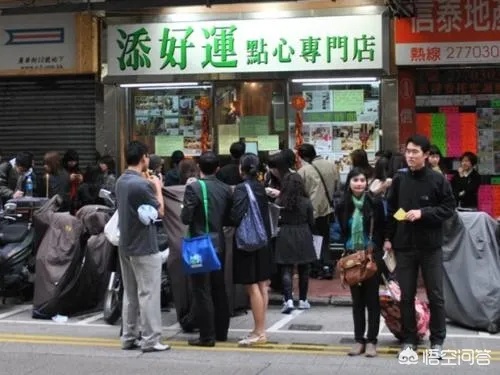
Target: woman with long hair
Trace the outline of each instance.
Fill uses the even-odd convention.
[[[389,160],[385,157],[380,157],[377,161],[375,165],[374,172],[374,178],[369,185],[369,191],[376,196],[383,198],[390,187],[392,183],[392,179],[388,177],[389,169]]]
[[[362,149],[356,149],[350,155],[353,168],[360,168],[364,173],[367,178],[369,184],[373,178],[374,171],[368,160],[368,157],[366,151]]]
[[[108,155],[104,155],[98,162],[100,171],[102,172],[101,178],[102,188],[103,188],[114,193],[116,180],[115,162],[112,156]]]
[[[41,176],[40,181],[37,185],[38,187],[38,196],[42,197],[51,198],[57,194],[61,196],[63,200],[60,210],[65,211],[69,210],[71,205],[70,196],[70,178],[68,174],[61,164],[61,158],[58,152],[53,151],[51,152],[47,152],[44,156],[44,167],[45,173]]]
[[[276,239],[275,252],[275,262],[280,265],[282,278],[284,302],[282,313],[289,314],[294,308],[292,278],[295,266],[297,266],[299,277],[299,309],[309,309],[310,305],[307,299],[310,265],[317,260],[316,254],[314,249],[312,232],[315,224],[312,204],[306,193],[303,180],[299,174],[291,173],[284,177],[280,195],[276,202],[281,207],[280,224],[280,230]]]
[[[268,201],[264,187],[258,182],[257,178],[259,163],[259,158],[253,154],[244,154],[240,160],[240,172],[245,182],[236,185],[234,192],[231,218],[236,228],[240,223],[250,208],[250,200],[246,185],[250,188],[258,204],[265,229],[268,236],[268,245],[251,252],[238,249],[235,243],[233,254],[233,283],[245,285],[250,299],[250,303],[254,320],[254,328],[250,334],[239,341],[239,346],[248,346],[266,343],[267,339],[265,332],[266,313],[269,299],[268,295],[269,281],[272,274],[272,254],[270,246],[271,232],[268,210]]]
[[[384,225],[385,221],[384,208],[382,202],[366,193],[367,185],[367,176],[361,168],[353,168],[347,176],[346,189],[342,200],[337,207],[336,213],[340,226],[346,252],[350,253],[360,250],[366,250],[369,246],[373,246],[373,256],[377,263],[378,270],[382,270],[382,248],[384,236]],[[357,285],[350,287],[352,299],[352,308],[354,325],[355,343],[349,353],[350,357],[364,354],[368,357],[374,357],[378,354],[376,347],[379,330],[380,316],[379,293],[380,276],[378,271],[377,274]],[[368,310],[368,332],[365,338],[366,318],[366,310]],[[373,222],[373,233],[371,233],[372,220]]]
[[[82,203],[78,201],[78,190],[80,185],[83,181],[83,174],[80,169],[79,164],[79,155],[77,151],[73,149],[68,149],[64,155],[62,161],[62,165],[64,169],[68,174],[70,179],[70,192],[71,210],[74,214],[80,207]]]

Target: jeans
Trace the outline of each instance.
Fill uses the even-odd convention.
[[[415,249],[408,251],[395,251],[397,264],[396,271],[397,277],[401,290],[401,300],[400,305],[401,309],[403,342],[409,344],[418,345],[415,306],[415,299],[417,287],[418,270],[421,268],[430,308],[430,339],[431,345],[442,345],[446,336],[446,317],[444,305],[443,288],[443,255],[441,247],[436,249]]]
[[[293,289],[293,275],[294,265],[281,265],[282,277],[283,289],[283,293],[285,301],[293,299],[292,293]],[[309,277],[309,272],[310,264],[298,264],[299,284],[299,299],[303,301],[307,300],[308,287]]]
[[[208,273],[193,274],[191,277],[195,318],[196,325],[200,328],[200,341],[226,341],[228,332],[230,316],[229,309],[229,305],[224,278],[224,268],[220,270]]]
[[[377,344],[377,339],[379,331],[380,319],[379,288],[379,277],[378,274],[364,281],[359,285],[351,286],[350,288],[352,299],[352,308],[354,327],[355,341],[363,344],[367,342],[370,343]],[[368,310],[368,328],[367,337],[365,340],[366,322],[366,310]]]

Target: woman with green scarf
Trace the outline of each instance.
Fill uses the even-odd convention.
[[[382,248],[385,220],[384,207],[382,201],[367,194],[367,177],[361,168],[353,168],[347,176],[346,189],[342,201],[337,205],[336,216],[340,226],[346,250],[350,252],[367,249],[370,242],[370,229],[372,217],[374,225],[371,241],[374,251],[374,255],[379,271],[382,267]],[[356,342],[349,353],[350,357],[363,354],[367,357],[374,357],[378,354],[376,349],[380,318],[379,291],[380,278],[378,272],[376,275],[355,286],[350,287],[351,291],[355,338]],[[366,323],[365,310],[368,310],[368,331],[365,339]]]

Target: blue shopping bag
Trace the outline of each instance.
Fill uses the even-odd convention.
[[[200,236],[183,238],[182,245],[182,261],[184,268],[186,274],[206,273],[219,270],[221,269],[221,265],[209,233],[208,208],[208,200],[206,184],[203,180],[199,180],[201,187],[205,217],[205,231],[206,233]]]

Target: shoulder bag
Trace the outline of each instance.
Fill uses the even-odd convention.
[[[201,186],[203,207],[205,216],[205,234],[195,237],[190,237],[189,228],[188,231],[188,236],[182,239],[182,261],[186,275],[187,274],[207,273],[221,269],[221,264],[214,247],[209,231],[208,195],[207,192],[206,183],[202,180],[198,180]]]
[[[344,288],[346,285],[353,286],[361,284],[364,281],[374,276],[377,271],[377,265],[373,258],[373,243],[372,241],[374,225],[374,220],[372,215],[370,222],[370,226],[369,241],[367,249],[360,250],[348,255],[347,249],[342,255],[337,264],[340,275],[341,283]]]
[[[333,222],[335,218],[334,216],[335,212],[334,204],[333,201],[333,197],[331,197],[330,198],[328,189],[324,179],[319,169],[311,162],[310,164],[316,171],[319,176],[323,186],[325,193],[325,195],[327,199],[331,209],[333,210],[333,212],[330,216],[330,221]]]
[[[254,251],[263,248],[268,244],[268,236],[263,221],[258,203],[248,183],[244,183],[248,195],[249,203],[248,210],[236,230],[235,236],[236,242],[236,247],[241,250],[248,251]]]

